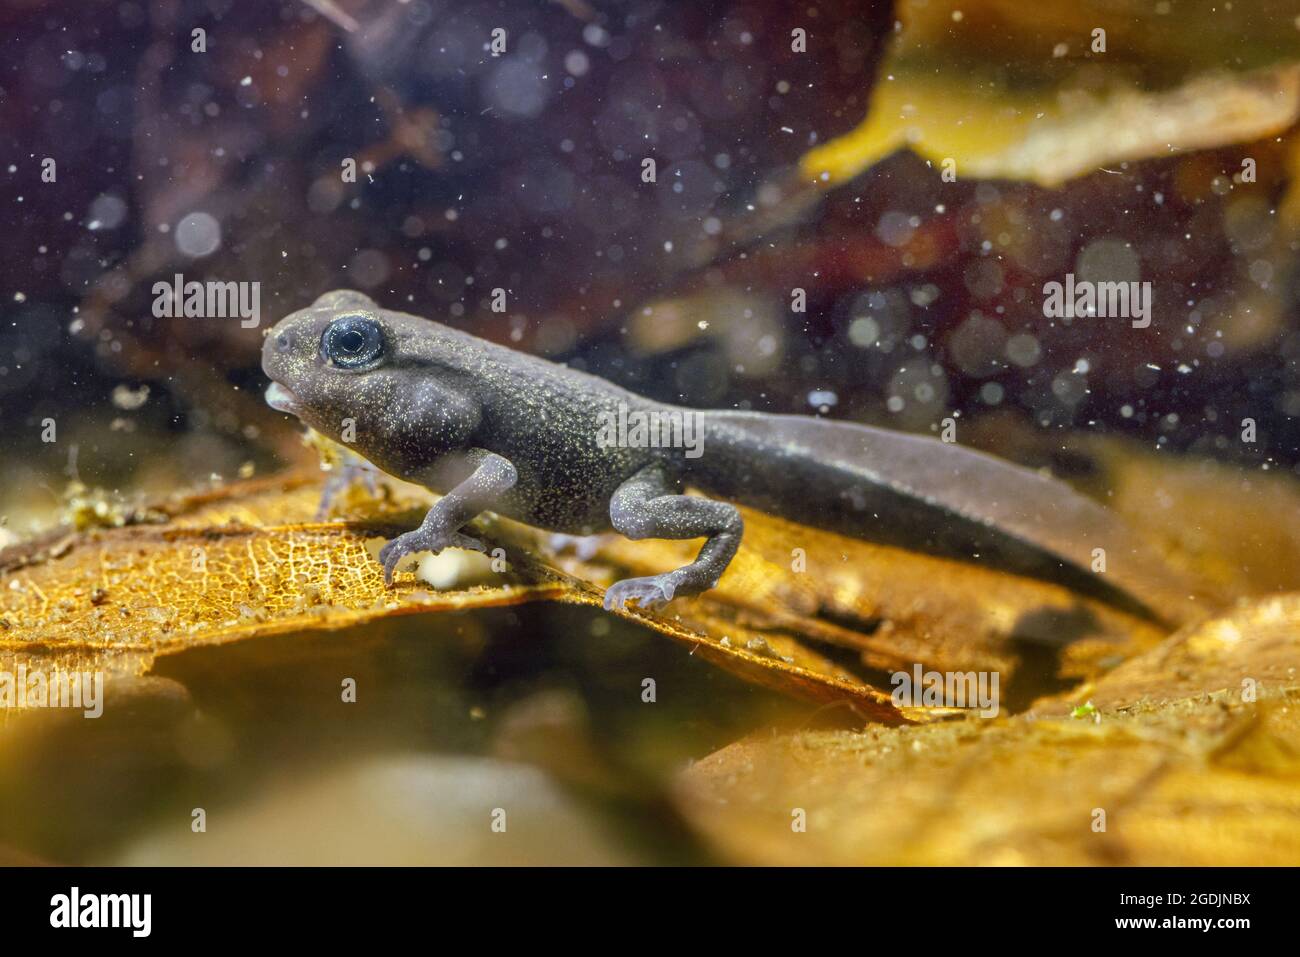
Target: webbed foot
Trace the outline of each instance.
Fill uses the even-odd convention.
[[[486,552],[486,546],[482,541],[456,532],[440,532],[422,527],[398,536],[384,546],[379,553],[379,560],[383,566],[385,583],[391,586],[396,565],[408,555],[426,551],[436,555],[446,548],[459,548],[481,552]]]
[[[680,579],[673,571],[659,575],[627,579],[615,583],[606,590],[603,603],[606,610],[621,609],[627,601],[636,600],[640,610],[659,610],[672,601],[679,588]]]

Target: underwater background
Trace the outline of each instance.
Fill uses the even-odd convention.
[[[1218,509],[1217,529],[1259,547],[1218,553],[1227,594],[1280,594],[1300,588],[1300,423],[1300,3],[1042,2],[664,2],[660,0],[274,0],[4,0],[0,15],[0,548],[50,534],[134,524],[142,508],[180,490],[219,490],[317,462],[296,421],[264,405],[263,331],[332,288],[360,289],[378,302],[592,372],[644,395],[689,406],[816,414],[936,436],[950,418],[967,443],[1100,492],[1132,463],[1169,460],[1222,484],[1152,486],[1171,530]],[[750,685],[632,622],[581,604],[537,603],[397,617],[191,647],[135,665],[130,703],[94,722],[46,714],[0,714],[0,861],[91,863],[697,863],[770,858],[684,812],[677,770],[745,736],[863,727],[852,708]],[[1044,287],[1065,278],[1150,285],[1151,321],[1048,314]],[[158,316],[155,284],[185,281],[257,284],[257,320]],[[1003,688],[1013,713],[1103,672],[1061,668],[1056,649],[1009,637],[1019,683]],[[826,659],[880,685],[899,662],[875,645],[833,648],[840,625],[884,643],[888,611],[836,618],[825,612]],[[513,794],[534,828],[506,846],[473,828],[503,792]],[[4,617],[5,654],[40,656],[63,639]],[[195,843],[192,810],[226,820],[222,839]],[[339,675],[359,678],[355,707],[338,712]],[[649,709],[640,694],[647,673],[669,692]],[[1008,860],[977,846],[953,854],[962,863]],[[21,586],[24,565],[0,565]]]

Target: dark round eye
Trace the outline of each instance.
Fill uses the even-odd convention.
[[[383,338],[378,322],[363,315],[348,315],[336,319],[327,326],[322,337],[321,354],[330,363],[346,369],[354,369],[370,364],[380,356],[383,350]]]

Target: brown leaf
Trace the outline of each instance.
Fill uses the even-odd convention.
[[[1113,164],[1264,138],[1285,131],[1300,113],[1300,38],[1290,24],[1300,9],[1292,0],[1265,0],[1237,5],[1229,11],[1208,0],[1182,5],[1174,16],[1135,0],[1120,0],[1103,10],[1062,0],[1026,4],[1012,0],[942,3],[905,0],[896,11],[902,29],[894,35],[861,126],[805,155],[800,168],[808,179],[830,186],[847,180],[904,146],[937,165],[951,162],[958,177],[1021,179],[1051,186]],[[1094,29],[1105,30],[1106,50],[1094,50]]]
[[[1101,680],[1087,695],[1095,707],[1072,713],[1068,699],[1047,702],[1034,713],[1009,719],[854,732],[816,732],[744,740],[701,761],[681,776],[678,806],[702,833],[732,860],[771,864],[1131,864],[1164,865],[1295,864],[1300,851],[1300,712],[1293,703],[1300,686],[1300,594],[1260,601],[1225,618],[1188,629]],[[1243,700],[1241,676],[1254,678],[1259,700]],[[806,832],[790,827],[796,808],[806,813]],[[1105,831],[1093,830],[1100,810],[1105,812]]]
[[[1079,448],[1087,449],[1104,472],[1111,506],[1151,540],[1163,544],[1168,561],[1215,587],[1220,599],[1269,594],[1300,587],[1300,522],[1293,520],[1300,512],[1300,484],[1289,474],[1220,464],[1207,459],[1154,454],[1128,442],[1114,440],[1077,442]]]
[[[1182,699],[1202,695],[1238,700],[1245,695],[1260,695],[1300,687],[1300,593],[1292,593],[1241,604],[1226,615],[1185,628],[1156,647],[1125,662],[1094,683],[1086,683],[1064,696],[1039,702],[1034,711],[1040,714],[1057,714],[1086,701],[1106,710],[1137,710],[1157,708]]]
[[[306,630],[341,629],[396,615],[425,614],[543,600],[600,605],[601,586],[628,575],[663,570],[688,561],[698,543],[638,542],[608,536],[591,559],[564,554],[547,534],[498,518],[481,523],[491,544],[504,548],[510,570],[498,575],[457,551],[437,559],[455,587],[436,589],[401,572],[394,588],[386,588],[373,554],[380,540],[417,525],[430,499],[425,491],[401,484],[378,502],[356,495],[347,503],[354,522],[314,522],[320,484],[309,474],[237,484],[174,498],[133,514],[154,521],[76,533],[63,529],[0,553],[0,649],[20,659],[44,658],[46,670],[84,669],[88,656],[111,673],[145,674],[155,656],[186,648]],[[1134,653],[1164,637],[1158,627],[1052,584],[819,532],[750,512],[744,546],[717,590],[673,603],[664,613],[621,612],[749,680],[822,701],[849,701],[865,719],[892,723],[947,715],[946,709],[896,709],[871,672],[909,667],[915,660],[940,668],[1000,670],[1009,679],[1018,661],[1016,641],[1058,641],[1081,636]],[[796,548],[806,556],[806,572],[791,567]]]
[[[300,476],[228,486],[159,505],[168,522],[74,533],[63,529],[0,554],[0,650],[13,656],[13,664],[42,658],[45,671],[106,670],[111,674],[139,674],[155,656],[190,647],[307,630],[346,628],[389,616],[496,606],[543,599],[598,605],[602,596],[595,587],[543,562],[519,546],[532,544],[538,533],[504,521],[492,523],[493,543],[506,546],[511,570],[492,581],[441,591],[401,574],[396,588],[386,588],[372,552],[379,539],[416,525],[427,506],[427,496],[405,488],[356,524],[310,522],[320,494],[319,484]],[[643,615],[645,625],[697,648],[702,655],[759,682],[822,699],[852,699],[872,718],[903,721],[887,698],[816,653],[779,634],[761,635],[740,623],[715,636],[695,631],[681,620]]]

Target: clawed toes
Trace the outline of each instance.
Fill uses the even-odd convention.
[[[480,540],[457,533],[442,535],[427,535],[418,530],[399,536],[386,544],[380,551],[378,557],[383,567],[385,583],[391,586],[397,566],[406,556],[421,552],[427,552],[436,555],[447,548],[458,548],[486,553],[486,545]]]
[[[385,584],[392,585],[394,572],[397,564],[406,553],[399,545],[400,539],[395,539],[383,547],[378,556],[383,568]]]
[[[319,522],[326,522],[330,517],[333,506],[338,494],[337,490],[331,488],[328,481],[319,501],[317,510],[314,517],[314,521]]]
[[[417,533],[406,533],[395,538],[384,546],[380,551],[378,557],[383,567],[385,583],[391,586],[396,568],[403,558],[410,554],[423,550],[423,546],[418,537],[412,538]]]
[[[371,498],[379,498],[378,470],[358,460],[352,462],[353,456],[349,456],[350,460],[336,466],[328,474],[325,480],[315,517],[316,522],[328,521],[333,511],[335,503],[342,499],[354,483],[361,482]]]

